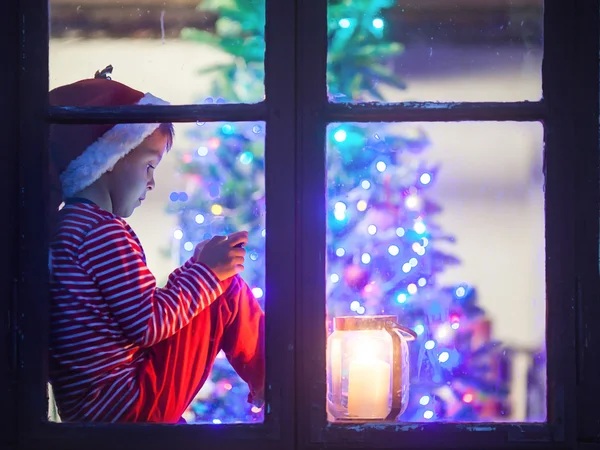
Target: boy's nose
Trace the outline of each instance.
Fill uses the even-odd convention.
[[[155,185],[155,181],[153,177],[149,180],[149,181],[147,185],[147,189],[150,190],[154,189]]]

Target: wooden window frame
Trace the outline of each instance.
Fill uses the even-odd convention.
[[[266,28],[265,81],[266,100],[257,104],[237,105],[199,105],[143,106],[112,108],[81,108],[48,106],[49,19],[48,0],[21,0],[10,3],[12,19],[18,19],[19,39],[18,75],[19,133],[15,143],[19,149],[18,164],[17,222],[18,226],[16,249],[18,261],[16,290],[11,312],[16,320],[11,322],[14,351],[12,371],[16,381],[16,433],[13,439],[19,449],[103,449],[141,445],[146,449],[188,449],[196,443],[203,448],[231,449],[245,447],[268,449],[292,448],[294,436],[294,316],[285,313],[294,308],[294,208],[294,135],[287,131],[295,126],[294,78],[289,75],[295,64],[294,48],[281,43],[294,42],[294,3],[269,1],[265,11],[270,26]],[[198,122],[231,121],[264,121],[266,130],[265,147],[265,169],[266,201],[269,206],[266,216],[266,272],[269,288],[266,292],[266,391],[265,422],[259,424],[201,425],[52,423],[46,420],[47,406],[46,391],[49,324],[49,300],[47,240],[45,235],[45,214],[38,213],[49,209],[46,195],[48,128],[50,123],[74,124],[95,123]]]
[[[0,22],[9,39],[0,40],[6,70],[0,72],[0,100],[5,111],[0,127],[5,143],[4,163],[9,169],[2,179],[8,216],[2,225],[4,240],[1,310],[6,344],[0,347],[0,361],[6,361],[0,392],[0,418],[8,433],[0,437],[0,444],[19,449],[115,449],[139,445],[147,449],[232,448],[282,449],[345,448],[455,448],[538,449],[597,448],[600,419],[594,390],[599,372],[600,304],[599,249],[598,37],[599,33],[599,0],[545,0],[544,22],[543,100],[539,102],[469,103],[328,104],[326,88],[327,0],[267,0],[265,79],[266,101],[251,105],[199,105],[110,108],[48,107],[48,0],[23,0],[6,2]],[[325,130],[330,122],[543,121],[545,131],[546,260],[548,376],[548,422],[544,424],[487,423],[483,424],[430,423],[355,427],[327,425],[325,410],[325,210],[314,207],[325,200]],[[56,424],[45,422],[45,392],[48,322],[47,242],[43,230],[48,203],[45,196],[48,124],[162,121],[186,122],[201,121],[266,121],[267,249],[267,412],[264,425],[108,425]]]
[[[599,368],[598,359],[591,348],[598,345],[598,332],[591,322],[599,317],[598,260],[598,161],[599,157],[598,138],[598,2],[546,0],[544,10],[544,33],[542,75],[543,99],[537,102],[484,103],[453,103],[413,102],[389,104],[328,104],[325,80],[326,70],[327,0],[305,0],[298,12],[298,43],[299,93],[298,170],[300,206],[297,249],[300,290],[297,305],[297,350],[300,357],[297,371],[298,433],[306,447],[317,445],[335,449],[416,448],[572,448],[582,442],[592,443],[598,436],[599,414],[590,397]],[[547,423],[418,423],[348,425],[328,424],[326,419],[325,326],[325,275],[326,210],[313,207],[326,199],[326,168],[324,151],[327,124],[346,122],[456,122],[461,121],[538,121],[544,124],[544,147],[547,318],[546,324],[548,405]]]

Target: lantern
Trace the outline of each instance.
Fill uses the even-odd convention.
[[[351,316],[334,318],[334,332],[329,336],[327,346],[327,409],[330,422],[348,422],[393,421],[404,412],[407,406],[409,394],[409,351],[407,342],[416,339],[416,335],[412,330],[398,325],[396,315],[380,316]]]

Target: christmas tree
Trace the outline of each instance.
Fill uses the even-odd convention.
[[[411,393],[409,407],[400,419],[404,421],[448,420],[453,421],[497,420],[507,413],[507,358],[501,344],[490,340],[491,324],[477,304],[476,290],[469,285],[439,286],[435,277],[449,264],[458,264],[458,259],[439,250],[439,243],[453,240],[431,219],[441,209],[425,194],[435,184],[438,168],[429,166],[423,154],[429,145],[426,133],[414,124],[330,124],[327,138],[328,210],[327,237],[327,299],[328,323],[334,316],[354,314],[392,314],[418,334],[418,340],[411,344]],[[169,210],[180,217],[176,238],[181,263],[191,256],[195,244],[213,235],[244,229],[249,230],[248,263],[243,276],[260,301],[265,291],[264,262],[264,127],[262,123],[197,124],[192,132],[194,141],[203,143],[182,156],[181,169],[189,181],[185,193],[173,193]],[[391,59],[401,56],[404,47],[386,38],[385,12],[395,4],[389,0],[361,0],[350,2],[330,1],[329,20],[328,88],[331,101],[359,101],[382,100],[381,85],[404,89],[404,83],[390,68]],[[264,2],[208,1],[203,1],[199,8],[213,12],[218,19],[212,31],[185,29],[182,37],[211,45],[232,56],[231,63],[207,69],[216,75],[209,102],[256,102],[264,96]],[[263,412],[246,403],[247,388],[223,358],[219,358],[209,381],[187,412],[187,421],[222,423],[261,421]]]

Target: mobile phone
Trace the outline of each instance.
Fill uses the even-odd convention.
[[[213,218],[213,219],[209,226],[209,231],[212,236],[226,236],[236,231],[234,220],[228,217],[222,216],[218,216]],[[244,243],[240,243],[235,246],[240,248],[244,247]]]

